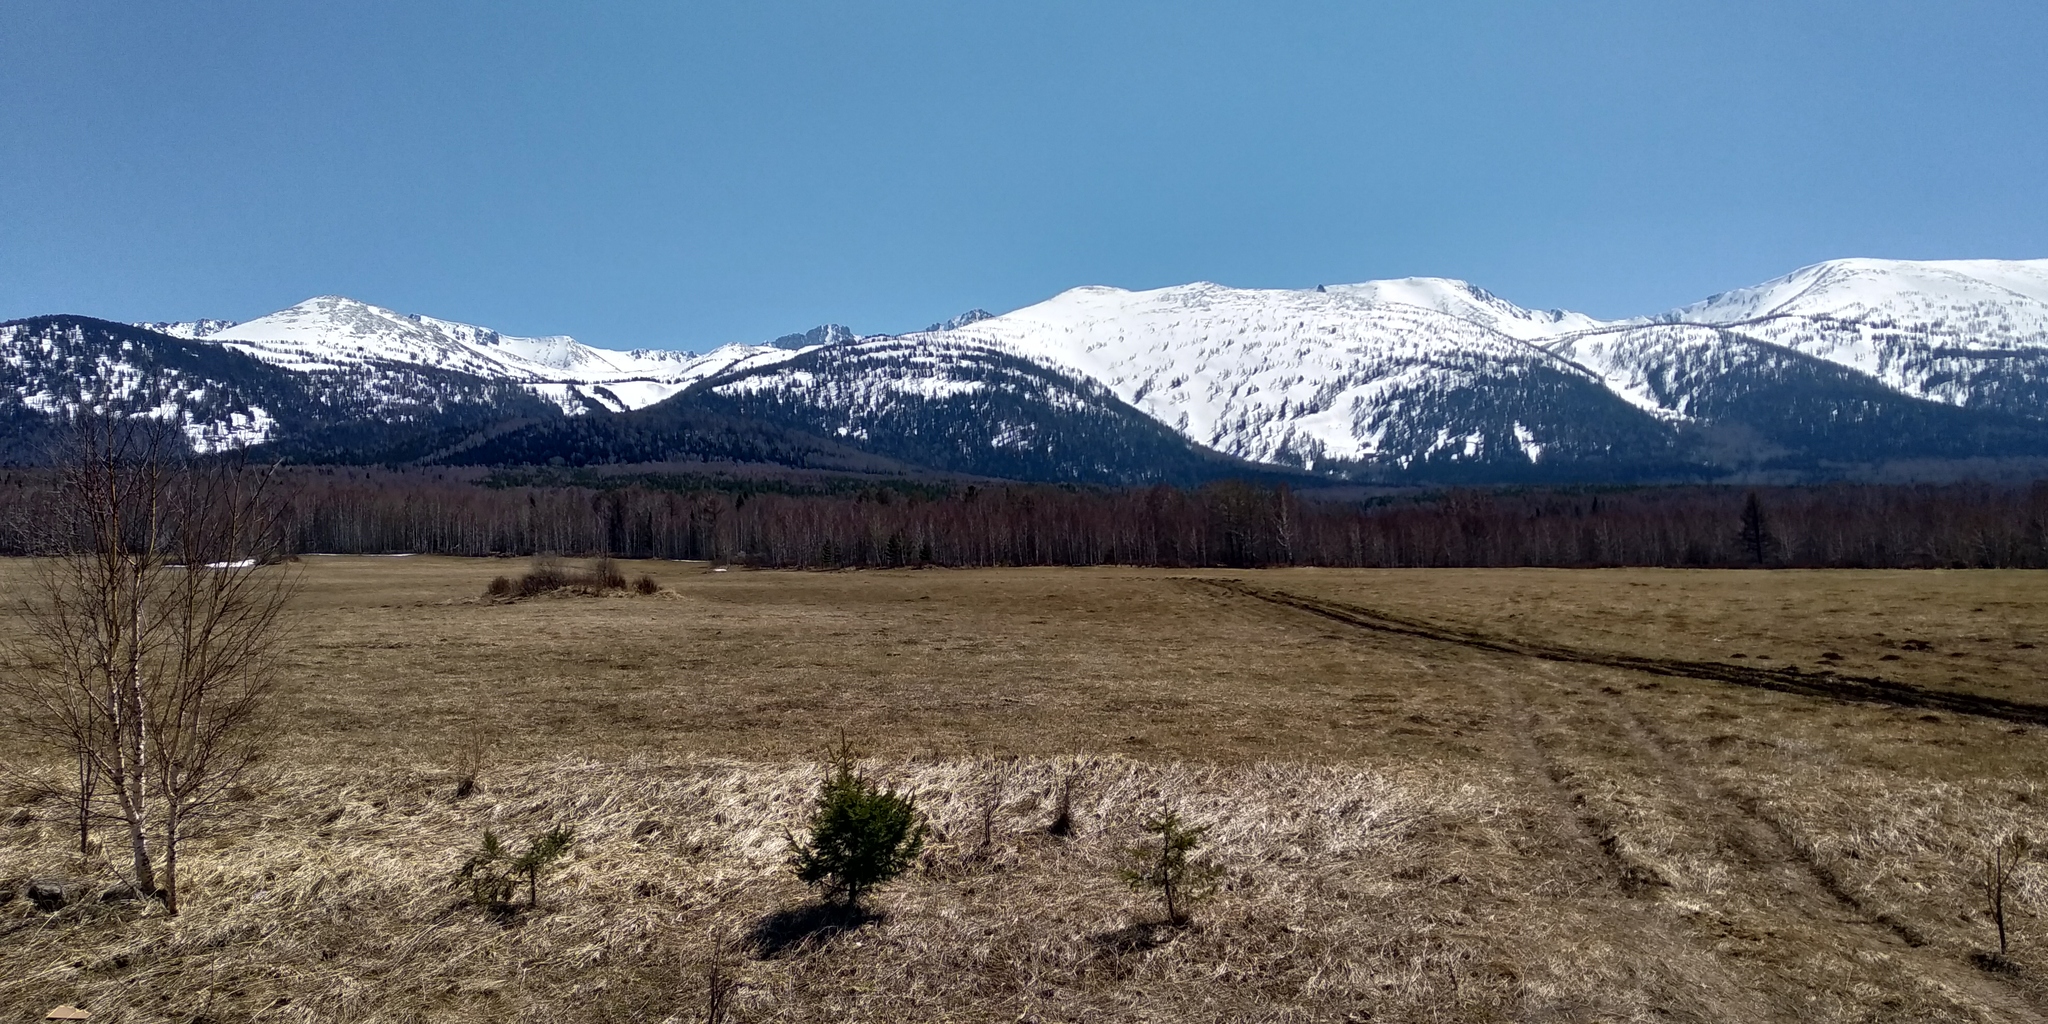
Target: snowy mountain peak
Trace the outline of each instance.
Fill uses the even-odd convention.
[[[1076,306],[1121,302],[1120,296],[1155,296],[1159,302],[1197,306],[1248,301],[1296,304],[1304,308],[1361,310],[1397,305],[1417,308],[1452,316],[1521,342],[1540,342],[1581,331],[1603,328],[1611,323],[1569,310],[1528,310],[1468,282],[1448,278],[1415,277],[1318,286],[1312,289],[1243,289],[1205,281],[1140,292],[1099,285],[1071,288],[1046,303]]]
[[[925,333],[933,333],[956,329],[985,320],[992,319],[995,315],[983,309],[975,308],[941,322],[935,323],[925,329]]]
[[[841,344],[858,340],[861,336],[848,327],[838,324],[824,324],[802,333],[793,333],[779,337],[769,344],[775,348],[795,351],[823,345]]]
[[[1662,322],[1728,324],[1772,316],[1822,316],[1850,320],[1914,311],[1935,311],[1985,304],[2008,304],[2020,299],[2025,305],[2048,307],[2048,260],[2005,261],[1983,260],[1918,261],[1853,258],[1820,262],[1758,285],[1721,293],[1654,318]]]
[[[1962,406],[1998,408],[2027,417],[2040,416],[2030,364],[2048,361],[2048,260],[2009,261],[1989,260],[1910,261],[1857,258],[1815,264],[1762,284],[1725,292],[1643,322],[1714,325],[1866,374],[1907,395]]]

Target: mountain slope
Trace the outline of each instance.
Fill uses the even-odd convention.
[[[1682,324],[1606,328],[1572,335],[1551,344],[1548,350],[1600,374],[1608,387],[1651,414],[1683,426],[1696,458],[1724,469],[1816,469],[1827,464],[1859,464],[1904,459],[2037,456],[2048,452],[2048,425],[1997,412],[1960,408],[1899,393],[1868,374],[1724,328]]]
[[[476,376],[420,367],[358,366],[304,372],[288,370],[219,345],[87,317],[45,316],[0,324],[0,411],[9,426],[0,448],[11,462],[39,462],[57,419],[86,409],[183,420],[188,441],[199,451],[262,444],[285,456],[314,461],[397,461],[418,458],[484,426],[511,418],[559,416],[553,407],[513,385]]]
[[[672,400],[637,411],[535,420],[480,435],[433,455],[431,462],[450,465],[591,467],[613,465],[711,463],[884,474],[917,474],[928,467],[880,455],[837,440],[776,424],[729,415]]]
[[[1324,287],[1320,290],[1364,303],[1406,305],[1443,313],[1521,341],[1539,341],[1572,332],[1598,328],[1605,324],[1584,314],[1561,310],[1529,310],[1502,299],[1469,282],[1442,278],[1403,278]]]
[[[1254,469],[1204,450],[1124,402],[1104,386],[967,339],[942,333],[873,338],[815,349],[781,364],[730,371],[705,381],[671,402],[815,432],[891,457],[952,472],[1035,479],[1129,483],[1168,480],[1184,482]]]
[[[1267,471],[1201,449],[1120,401],[1100,385],[1068,376],[998,350],[945,339],[870,337],[814,348],[784,362],[729,370],[655,406],[616,415],[595,415],[532,425],[447,458],[464,463],[543,462],[576,466],[675,461],[751,461],[809,468],[917,467],[950,474],[1096,483],[1191,482],[1227,475],[1271,475]]]

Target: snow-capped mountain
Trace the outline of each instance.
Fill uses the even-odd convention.
[[[694,381],[739,365],[787,358],[791,352],[771,346],[727,345],[705,355],[659,350],[616,351],[590,347],[565,336],[530,338],[505,335],[491,329],[424,316],[403,314],[344,297],[320,296],[260,318],[191,335],[288,369],[305,372],[388,365],[420,366],[520,384],[572,414],[593,406],[614,411],[645,407],[667,398]]]
[[[2048,331],[2048,260],[2011,261],[1991,260],[1915,261],[1852,258],[1814,264],[1762,284],[1721,293],[1700,302],[1673,310],[1655,319],[1670,322],[1732,324],[1779,316],[1813,316],[1850,321],[1931,324],[1948,322],[1955,329],[1978,329],[2041,340]]]
[[[1008,351],[1089,378],[1198,443],[1260,462],[1370,470],[1521,462],[1581,473],[1591,463],[1783,464],[1921,457],[2048,455],[2038,425],[2048,414],[2048,262],[1842,260],[1656,317],[1606,322],[1573,311],[1529,311],[1462,281],[1416,278],[1291,290],[1251,290],[1201,284],[1139,292],[1097,287],[1074,289],[1031,307],[938,334]],[[1927,401],[1970,410],[1970,417],[1923,405]]]
[[[1087,378],[950,332],[869,338],[816,349],[777,365],[731,371],[706,380],[688,395],[688,404],[741,418],[778,424],[845,441],[910,463],[987,476],[1106,482],[1196,478],[1220,472],[1228,463],[1122,401],[1108,387]]]
[[[1992,410],[1967,409],[1903,394],[1867,374],[1815,356],[1748,337],[1730,328],[1688,324],[1654,324],[1573,334],[1549,345],[1550,351],[1599,372],[1609,387],[1648,413],[1674,425],[1696,462],[1725,470],[1816,469],[1826,465],[1873,465],[1896,459],[1943,459],[2048,455],[2048,426]]]
[[[1370,464],[1407,468],[1430,462],[1611,458],[1624,448],[1631,459],[1662,459],[1667,445],[1655,423],[1645,425],[1595,374],[1491,326],[1502,322],[1528,334],[1597,322],[1577,314],[1531,314],[1460,282],[1414,279],[1303,290],[1249,290],[1204,283],[1139,292],[1103,287],[1076,288],[1032,307],[924,337],[983,345],[1099,382],[1121,399],[1204,446],[1244,459],[1313,469]]]
[[[1424,277],[1289,289],[1243,289],[1203,283],[1144,291],[1086,286],[997,317],[978,309],[905,336],[863,336],[838,324],[705,354],[603,351],[563,337],[525,338],[327,295],[243,324],[198,320],[109,333],[83,318],[41,318],[0,337],[18,423],[75,406],[89,394],[123,393],[155,416],[194,409],[210,445],[269,441],[307,454],[348,450],[334,424],[354,419],[410,426],[373,440],[383,453],[471,462],[727,460],[908,467],[1041,479],[1127,481],[1243,472],[1248,464],[1365,478],[1467,480],[1705,478],[1730,472],[1822,475],[1906,460],[2048,458],[2048,261],[1855,261],[1828,262],[1656,316],[1608,322],[1570,311],[1525,309],[1466,282]]]

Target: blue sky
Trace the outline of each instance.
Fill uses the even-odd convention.
[[[1835,256],[2048,258],[2048,6],[2035,2],[1195,3],[562,3],[179,3],[13,0],[0,8],[0,318],[63,311],[126,319],[250,317],[326,292],[527,334],[568,333],[600,346],[701,348],[839,321],[865,332],[909,330],[976,305],[1002,312],[1081,284],[1153,287],[1196,280],[1282,288],[1414,274],[1464,277],[1522,304],[1617,316],[1652,312]]]

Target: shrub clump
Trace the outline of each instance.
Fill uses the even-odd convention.
[[[554,558],[537,558],[528,572],[516,579],[500,576],[493,579],[486,589],[485,596],[493,600],[513,600],[560,592],[567,592],[594,596],[628,589],[628,581],[613,559],[604,556],[587,568],[566,567]],[[658,592],[660,586],[644,574],[633,588],[643,595]]]
[[[842,744],[805,827],[805,837],[789,836],[792,849],[788,864],[799,879],[819,889],[824,898],[851,913],[858,913],[868,892],[907,871],[922,850],[929,829],[912,798],[881,788],[857,772],[851,750]]]

